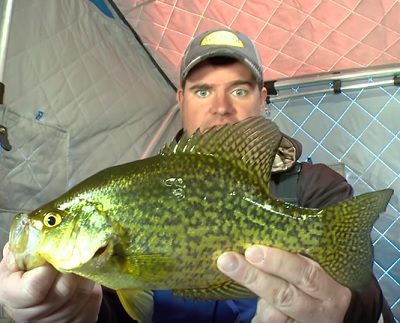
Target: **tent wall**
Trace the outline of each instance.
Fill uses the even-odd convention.
[[[389,86],[362,89],[351,91],[344,91],[340,94],[325,94],[301,96],[295,98],[283,100],[276,98],[269,106],[269,116],[280,126],[281,130],[302,142],[303,146],[302,160],[310,160],[314,163],[334,164],[339,162],[345,164],[346,177],[350,184],[355,188],[355,196],[368,191],[392,187],[395,191],[386,213],[382,214],[375,224],[372,234],[375,252],[375,260],[374,271],[397,320],[400,320],[400,240],[399,236],[400,228],[400,165],[398,161],[400,148],[400,129],[398,119],[400,108],[400,88],[396,86]],[[280,95],[287,96],[312,90],[316,92],[316,86],[312,84],[305,86],[293,84],[293,87],[280,91]],[[366,81],[371,83],[375,81],[366,74]]]
[[[265,79],[274,79],[329,71],[380,65],[400,62],[400,0],[309,0],[303,1],[293,0],[273,1],[251,0],[156,0],[151,2],[126,0],[109,0],[116,3],[130,23],[140,35],[146,46],[173,82],[178,85],[178,76],[176,72],[185,47],[195,35],[207,29],[219,26],[227,26],[247,33],[256,43],[263,58]],[[136,10],[131,9],[138,2],[147,3]]]
[[[5,69],[5,103],[0,112],[0,124],[7,126],[12,151],[0,151],[0,248],[8,239],[8,229],[11,218],[16,212],[29,211],[54,198],[81,180],[106,167],[140,158],[148,146],[154,134],[163,122],[167,112],[175,103],[175,93],[154,65],[149,61],[148,56],[129,30],[117,20],[104,16],[90,1],[74,0],[31,0],[27,1],[15,1],[13,10]],[[165,134],[168,142],[177,129],[170,129]]]

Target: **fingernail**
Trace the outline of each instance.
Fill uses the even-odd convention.
[[[225,253],[218,257],[217,264],[221,271],[223,271],[225,273],[233,273],[238,268],[238,264],[239,264],[238,260],[233,254],[227,253]]]
[[[246,250],[245,255],[246,259],[255,264],[260,263],[263,261],[264,261],[264,255],[263,251],[260,247],[256,246],[251,246]]]

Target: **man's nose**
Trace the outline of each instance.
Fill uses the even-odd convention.
[[[234,111],[234,109],[232,101],[229,96],[229,94],[220,94],[215,97],[214,100],[212,108],[212,113],[217,114],[223,115],[230,114]]]

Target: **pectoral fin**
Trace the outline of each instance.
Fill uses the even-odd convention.
[[[151,291],[146,291],[127,289],[120,289],[122,290],[117,290],[117,294],[123,306],[126,311],[132,318],[140,323],[152,323],[153,307],[154,309],[153,292]]]

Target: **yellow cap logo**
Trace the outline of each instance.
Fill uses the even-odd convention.
[[[230,46],[237,47],[241,47],[243,48],[244,46],[243,42],[239,39],[237,35],[229,31],[216,31],[209,34],[205,37],[203,39],[200,44],[201,46],[208,45]]]

